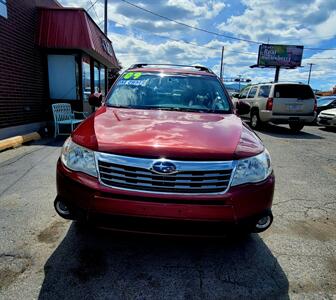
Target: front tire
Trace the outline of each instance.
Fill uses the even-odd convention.
[[[304,125],[303,123],[289,123],[289,126],[292,132],[297,133],[301,131],[303,129]]]

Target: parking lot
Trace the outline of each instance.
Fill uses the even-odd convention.
[[[63,140],[42,140],[37,143],[0,153],[0,292],[1,299],[155,299],[240,299],[244,298],[267,299],[336,298],[336,156],[336,131],[307,125],[300,134],[292,134],[286,126],[269,126],[258,133],[271,153],[276,177],[276,188],[273,207],[274,222],[271,228],[264,233],[240,239],[201,239],[123,235],[99,230],[83,230],[73,223],[64,220],[57,216],[52,204],[55,196],[55,166]]]

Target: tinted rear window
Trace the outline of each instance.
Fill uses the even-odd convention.
[[[292,98],[305,99],[309,99],[314,98],[314,94],[310,86],[306,85],[285,84],[281,84],[283,85],[276,85],[274,91],[274,97],[277,98]]]

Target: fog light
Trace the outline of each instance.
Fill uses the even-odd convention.
[[[256,222],[256,227],[258,230],[262,230],[268,228],[270,226],[271,222],[272,221],[271,216],[265,216],[258,220],[257,224]]]
[[[56,199],[54,204],[55,208],[59,215],[65,218],[69,216],[70,216],[70,211],[67,205],[62,201],[58,199]]]

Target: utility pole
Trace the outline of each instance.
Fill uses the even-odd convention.
[[[108,0],[105,0],[104,7],[104,32],[106,36],[107,34],[107,27],[108,23],[107,16],[107,12]]]
[[[312,63],[308,63],[309,67],[310,65],[308,80],[308,84],[310,84],[311,73],[312,69],[312,65],[315,65]]]
[[[220,73],[220,78],[222,82],[223,80],[223,62],[224,50],[224,46],[222,46],[221,62]]]
[[[276,66],[275,76],[274,81],[275,83],[279,81],[280,66]]]
[[[239,81],[239,90],[240,92],[241,81],[242,75],[238,75]]]

